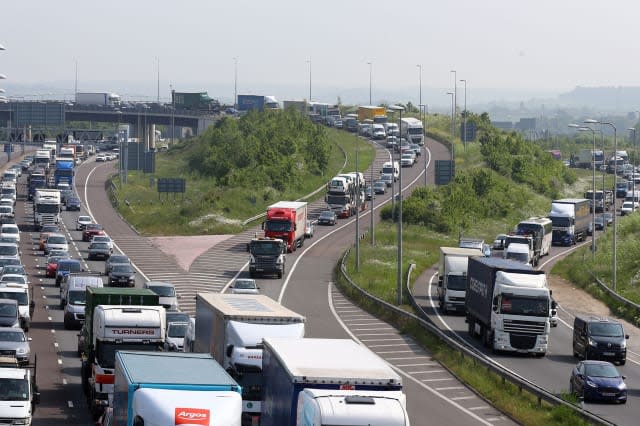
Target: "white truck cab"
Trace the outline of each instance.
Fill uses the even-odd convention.
[[[510,243],[503,253],[504,258],[514,260],[523,263],[531,265],[532,263],[533,254],[531,249],[529,245],[524,243]]]

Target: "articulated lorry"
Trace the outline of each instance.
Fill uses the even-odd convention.
[[[240,295],[209,293],[198,293],[196,297],[195,341],[194,348],[195,352],[210,353],[216,361],[220,363],[242,387],[242,404],[245,418],[254,418],[260,416],[264,382],[262,376],[263,366],[263,355],[262,340],[267,337],[284,337],[298,339],[304,337],[305,325],[305,318],[279,304],[269,297],[262,295]]]
[[[34,167],[41,167],[48,171],[51,161],[51,151],[47,149],[37,149],[34,158]]]
[[[294,252],[298,247],[302,247],[305,239],[304,234],[307,218],[307,202],[281,201],[267,207],[266,220],[262,225],[264,232],[264,237],[281,239],[286,243],[288,252]]]
[[[421,145],[424,145],[424,132],[423,125],[422,121],[416,118],[412,117],[406,117],[402,118],[400,131],[401,137],[405,138],[409,143],[413,143]]]
[[[85,92],[83,93],[76,93],[75,98],[75,103],[79,105],[93,105],[115,107],[120,105],[120,96],[114,93],[106,92]]]
[[[53,189],[42,188],[40,189],[35,189],[34,202],[34,223],[37,228],[47,224],[56,224],[60,221],[61,203],[61,194],[59,190]]]
[[[115,354],[119,350],[162,351],[166,332],[166,314],[164,308],[159,306],[159,295],[147,289],[105,287],[107,288],[87,287],[86,292],[85,321],[78,336],[78,351],[81,355],[81,377],[83,390],[88,400],[88,404],[92,414],[97,418],[112,401],[114,378]]]
[[[275,275],[281,279],[285,273],[286,267],[286,261],[287,245],[283,240],[276,238],[266,238],[260,237],[254,238],[247,244],[247,250],[250,254],[249,267],[249,273],[252,278],[258,275]]]
[[[220,105],[218,101],[210,97],[207,92],[180,92],[172,91],[172,105],[177,109],[181,109],[212,112],[219,112],[220,109]]]
[[[596,168],[600,168],[601,166],[605,164],[604,153],[602,150],[581,149],[578,153],[574,158],[574,166],[578,168],[584,168],[586,169],[591,168],[595,165]]]
[[[438,279],[438,287],[437,291],[439,304],[439,308],[444,312],[453,311],[465,312],[465,300],[468,258],[474,256],[482,256],[482,250],[454,247],[440,247],[440,255]]]
[[[74,167],[75,166],[73,161],[57,159],[56,162],[56,167],[54,172],[54,176],[56,188],[60,183],[67,183],[71,187],[73,186],[74,174],[75,174]]]
[[[568,246],[574,245],[579,241],[584,241],[587,235],[591,218],[590,209],[591,201],[587,199],[558,199],[551,202],[551,210],[548,216],[552,223],[552,244]]]
[[[548,288],[545,273],[522,263],[496,258],[470,257],[468,265],[466,303],[468,331],[471,336],[479,336],[485,346],[495,351],[530,353],[543,357],[548,349],[551,308],[555,306]]]
[[[116,355],[113,409],[113,424],[126,426],[151,425],[241,426],[242,405],[241,396],[241,388],[209,354],[183,353],[168,352],[162,353],[127,351],[118,351]]]
[[[408,426],[410,423],[406,408],[406,397],[403,390],[401,377],[382,359],[364,346],[348,339],[309,339],[265,338],[263,363],[265,388],[260,426],[356,425],[383,426]]]

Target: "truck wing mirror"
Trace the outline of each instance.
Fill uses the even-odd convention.
[[[227,357],[231,357],[233,350],[234,346],[232,345],[228,345],[226,351],[226,355]]]
[[[34,396],[33,401],[34,404],[39,404],[40,402],[40,392],[34,392]]]
[[[441,287],[443,286],[443,277],[439,277],[438,280],[438,286]]]
[[[492,307],[493,311],[497,313],[498,313],[498,306],[497,304],[493,304]]]
[[[246,252],[249,252],[250,250],[250,245],[248,242],[246,245]]]
[[[557,307],[557,303],[554,301],[551,302],[551,307],[552,309],[556,309]]]

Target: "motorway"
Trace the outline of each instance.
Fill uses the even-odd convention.
[[[443,315],[438,309],[437,288],[437,266],[421,275],[413,287],[413,293],[424,311],[436,325],[446,332],[453,334],[505,367],[537,384],[551,392],[558,394],[568,392],[571,370],[579,360],[573,357],[572,344],[572,330],[574,317],[578,314],[598,314],[592,306],[584,305],[580,308],[563,306],[562,299],[555,298],[559,303],[559,325],[551,330],[548,354],[543,358],[536,358],[532,356],[500,354],[494,354],[482,345],[478,339],[473,339],[469,336],[464,316],[452,314]],[[623,366],[618,366],[619,371],[627,377],[628,401],[626,405],[585,403],[586,409],[616,424],[625,425],[637,424],[640,413],[640,333],[636,327],[625,323],[625,333],[630,334],[628,342],[627,363]],[[541,259],[540,268],[548,272],[558,259],[581,246],[592,244],[590,239],[571,248],[552,247],[549,256]],[[494,256],[502,256],[502,251],[495,251]],[[553,280],[550,288],[553,290]]]
[[[307,317],[307,337],[355,338],[385,358],[404,378],[407,404],[412,424],[490,425],[514,424],[510,420],[481,399],[430,358],[430,354],[397,330],[354,306],[335,289],[332,282],[332,272],[341,255],[355,238],[355,219],[339,220],[335,227],[316,227],[314,238],[307,241],[304,247],[287,256],[287,275],[281,279],[259,279],[261,291]],[[115,242],[116,248],[129,256],[138,269],[137,286],[147,279],[173,282],[181,295],[180,306],[190,314],[194,313],[194,294],[200,291],[222,292],[234,277],[244,275],[247,258],[245,243],[257,230],[252,229],[215,245],[194,260],[188,271],[183,270],[172,256],[164,253],[153,244],[152,239],[138,235],[113,210],[105,192],[106,179],[115,172],[114,163],[99,163],[89,160],[77,168],[76,188],[83,202],[83,212],[93,215]],[[65,330],[62,325],[62,311],[58,308],[59,292],[52,279],[44,278],[44,258],[34,245],[38,235],[31,226],[32,204],[19,201],[17,221],[31,238],[22,238],[23,263],[28,267],[37,305],[32,327],[32,351],[38,354],[38,382],[42,395],[42,402],[36,410],[34,425],[90,424],[90,419],[80,384],[80,361],[77,355],[77,331]],[[424,180],[425,161],[447,158],[449,154],[443,146],[429,140],[432,155],[422,155],[415,167],[403,169],[403,187],[422,184]],[[72,255],[85,259],[87,244],[82,242],[80,232],[75,230],[74,223],[79,213],[64,211],[62,215],[67,236],[72,245]],[[388,151],[378,147],[373,171],[376,176],[383,162],[389,159]],[[85,261],[85,270],[103,271],[103,262]],[[361,232],[365,232],[370,223],[369,210],[365,210],[360,222]],[[325,204],[321,201],[310,204],[310,216],[317,215]],[[389,193],[376,199],[376,208],[391,198]],[[433,185],[433,167],[429,166],[428,180]],[[181,243],[188,247],[188,238]]]

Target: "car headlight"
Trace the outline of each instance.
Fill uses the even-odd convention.
[[[597,347],[597,342],[591,338],[589,338],[588,342],[589,346]]]
[[[620,343],[620,348],[622,349],[626,349],[627,344],[626,340],[623,340],[621,344]]]
[[[598,387],[597,386],[594,382],[589,379],[587,379],[585,383],[586,383],[587,386],[594,388]]]

